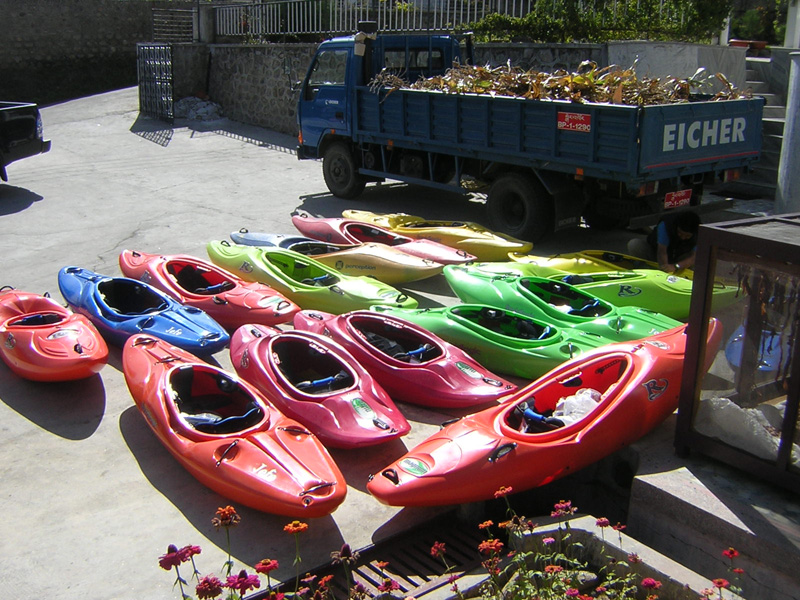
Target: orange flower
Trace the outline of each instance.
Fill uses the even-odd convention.
[[[478,547],[480,553],[485,554],[498,554],[503,550],[504,544],[500,540],[496,539],[489,539],[491,540],[486,540],[480,543]]]
[[[494,524],[493,521],[489,520],[486,521],[478,525],[479,529],[485,529],[492,526]]]
[[[285,526],[283,531],[293,534],[298,534],[303,532],[308,529],[308,525],[309,524],[295,520]]]
[[[218,529],[221,527],[232,527],[238,525],[241,520],[241,518],[233,507],[229,505],[225,507],[219,507],[216,512],[216,516],[212,520],[212,525]]]

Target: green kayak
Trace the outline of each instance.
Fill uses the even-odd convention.
[[[392,315],[413,322],[465,351],[490,371],[534,380],[569,359],[593,348],[611,343],[609,338],[571,328],[562,328],[514,311],[488,306],[484,304],[462,304],[450,307],[417,309],[401,309],[383,306],[372,307],[372,310]]]
[[[338,314],[382,304],[405,308],[415,308],[418,304],[417,300],[384,283],[370,277],[346,275],[307,256],[293,251],[276,247],[261,247],[232,244],[225,241],[213,241],[207,244],[207,251],[212,262],[248,281],[255,281],[269,285],[283,294],[304,309],[313,309]]]
[[[494,273],[472,267],[448,265],[443,272],[450,287],[462,302],[484,304],[518,312],[562,328],[573,328],[616,341],[639,339],[681,325],[679,321],[665,315],[642,308],[630,306],[618,307],[575,286],[543,277],[523,276],[518,273]]]
[[[469,268],[494,274],[503,273],[539,277],[567,283],[619,307],[632,306],[643,308],[683,321],[688,320],[690,310],[693,284],[692,280],[666,273],[657,269],[638,269],[633,271],[611,270],[592,272],[572,273],[547,264],[511,261],[512,262],[472,263]],[[716,281],[713,290],[714,308],[721,308],[734,302],[738,292],[737,286]]]

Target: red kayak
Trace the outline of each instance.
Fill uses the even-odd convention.
[[[283,413],[308,427],[326,447],[351,448],[368,446],[398,438],[408,433],[411,427],[389,396],[372,377],[343,347],[324,336],[305,331],[281,331],[277,329],[253,324],[241,327],[231,336],[230,349],[231,361],[238,374],[257,388]]]
[[[474,255],[428,239],[415,239],[378,226],[351,219],[316,217],[301,211],[292,214],[292,223],[304,236],[334,244],[361,244],[374,243],[387,245],[410,255],[436,262],[443,265],[468,263],[477,260]]]
[[[578,471],[635,441],[653,429],[677,408],[680,391],[686,340],[685,325],[640,340],[614,343],[588,352],[564,363],[495,406],[449,424],[380,472],[370,477],[367,488],[381,503],[397,506],[450,505],[489,499],[503,486],[519,491],[537,487]],[[707,369],[721,341],[722,327],[715,319],[709,324]]]
[[[128,250],[123,250],[119,257],[120,269],[126,277],[140,280],[153,286],[170,295],[183,304],[203,310],[222,326],[230,331],[249,323],[272,325],[290,322],[300,307],[273,288],[263,283],[247,282],[210,262],[188,255],[157,255]]]
[[[346,485],[342,474],[320,441],[305,427],[285,416],[273,406],[251,385],[235,376],[201,361],[190,353],[148,335],[138,334],[128,339],[123,348],[123,372],[132,397],[148,424],[167,449],[201,483],[233,501],[261,511],[295,517],[318,517],[330,514],[344,501]]]
[[[451,408],[465,408],[488,404],[515,391],[518,387],[489,371],[464,352],[419,326],[404,319],[368,311],[354,311],[337,316],[319,311],[303,310],[294,317],[295,329],[315,332],[329,337],[344,347],[380,384],[394,400],[430,407]]]
[[[0,289],[0,356],[13,372],[26,379],[37,381],[63,381],[87,378],[99,372],[107,362],[108,348],[101,335],[86,317],[72,312],[49,297],[7,288]]]

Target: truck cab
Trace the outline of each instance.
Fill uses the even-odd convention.
[[[411,83],[422,77],[428,78],[444,72],[465,55],[471,60],[471,46],[463,52],[458,38],[446,35],[387,35],[375,36],[374,32],[361,31],[355,35],[330,39],[320,45],[311,63],[302,85],[297,114],[299,134],[298,158],[318,158],[324,155],[326,147],[338,139],[350,139],[354,126],[351,105],[354,89],[369,85],[375,76],[385,70]]]

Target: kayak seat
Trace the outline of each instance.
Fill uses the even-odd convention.
[[[511,427],[523,433],[541,433],[550,431],[566,426],[562,420],[550,416],[553,411],[548,411],[543,414],[538,412],[530,405],[526,401],[522,401],[515,406],[514,410],[507,414],[507,424]]]
[[[226,434],[244,430],[256,425],[263,419],[264,413],[262,409],[255,401],[244,396],[239,386],[234,380],[211,373],[203,372],[196,373],[191,364],[172,371],[167,392],[177,407],[181,417],[189,426],[200,432],[214,434]]]
[[[112,278],[99,283],[97,289],[100,296],[109,307],[121,314],[128,315],[142,315],[164,310],[167,306],[166,302],[157,294],[143,284],[134,280]]]
[[[563,277],[562,281],[571,285],[575,285],[586,284],[594,282],[594,279],[590,276],[578,274],[570,274]]]

